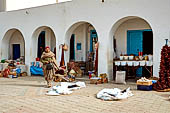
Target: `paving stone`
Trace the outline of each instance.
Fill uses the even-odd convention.
[[[103,84],[97,85],[89,84],[89,81],[81,79],[81,81],[86,81],[87,88],[82,89],[74,91],[71,95],[55,96],[46,96],[45,94],[48,89],[44,87],[46,84],[43,77],[21,77],[16,79],[0,78],[0,113],[56,113],[170,113],[170,101],[168,98],[170,95],[170,93],[168,92],[142,91],[136,90],[136,84],[132,82],[129,82],[125,85],[113,84],[112,82],[107,84]],[[120,101],[104,101],[96,98],[97,93],[104,88],[117,88],[124,89],[128,87],[131,87],[134,96],[124,100]],[[58,84],[57,82],[52,84]]]

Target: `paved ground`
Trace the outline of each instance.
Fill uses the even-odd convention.
[[[43,77],[21,77],[16,79],[0,78],[0,113],[76,113],[74,112],[83,113],[170,113],[170,100],[167,99],[170,95],[170,92],[160,92],[148,91],[150,92],[144,91],[137,91],[136,86],[134,82],[130,82],[126,85],[119,85],[111,83],[99,85],[95,85],[89,84],[89,81],[83,80],[87,83],[87,88],[82,89],[74,91],[72,95],[54,96],[46,96],[45,94],[48,89],[44,87],[45,83]],[[134,96],[122,101],[104,101],[96,99],[96,95],[101,89],[106,88],[117,88],[115,87],[123,89],[129,87],[132,89]]]

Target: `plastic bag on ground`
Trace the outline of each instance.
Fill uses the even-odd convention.
[[[83,82],[70,83],[68,82],[61,82],[61,85],[59,86],[54,86],[48,91],[49,92],[45,94],[48,95],[58,95],[62,94],[63,95],[67,95],[73,93],[72,89],[73,90],[74,90],[86,87],[85,83]]]
[[[121,91],[123,90],[117,89],[119,88],[115,88],[113,89],[104,89],[100,91],[97,95],[98,100],[99,99],[106,100],[118,100],[125,99],[129,97],[133,96],[132,92],[131,92],[129,87],[128,89]]]

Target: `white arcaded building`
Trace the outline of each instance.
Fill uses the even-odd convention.
[[[0,10],[3,12],[0,12],[0,59],[15,59],[18,54],[25,57],[25,63],[27,66],[29,71],[30,62],[34,61],[38,54],[38,48],[44,44],[51,47],[52,51],[56,46],[57,50],[57,59],[59,62],[59,45],[66,43],[70,50],[65,52],[65,59],[67,63],[71,59],[78,61],[86,61],[89,52],[93,51],[94,48],[92,39],[93,40],[97,39],[99,43],[99,58],[98,73],[107,73],[111,80],[113,73],[113,59],[116,55],[118,58],[120,54],[128,54],[139,51],[143,51],[144,53],[151,54],[153,53],[153,75],[158,77],[160,58],[161,47],[165,44],[165,39],[170,39],[170,0],[109,0],[104,0],[104,2],[101,0],[71,0],[73,1],[62,3],[58,3],[44,6],[13,11],[4,11],[4,7],[3,3],[0,3]],[[19,47],[21,49],[16,53],[12,51],[18,50]],[[113,43],[113,39],[115,39],[116,43]],[[114,51],[114,46],[116,49],[116,54]],[[40,41],[39,37],[45,37],[41,39]],[[136,35],[137,38],[133,40]],[[70,43],[70,40],[74,42]]]

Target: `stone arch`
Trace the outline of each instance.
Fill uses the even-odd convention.
[[[9,29],[5,34],[2,40],[1,49],[1,54],[2,54],[1,58],[4,59],[10,59],[14,60],[12,59],[16,60],[16,58],[14,58],[14,55],[15,53],[16,55],[16,51],[14,51],[14,45],[16,45],[16,44],[20,46],[20,51],[17,52],[20,52],[18,53],[17,53],[19,56],[17,57],[21,56],[19,57],[24,57],[25,59],[25,40],[23,34],[19,29],[13,28],[11,29]],[[21,54],[20,55],[19,54],[19,53]]]
[[[75,35],[75,47],[74,45],[75,51],[75,59],[73,60],[77,61],[81,61],[85,62],[88,61],[88,57],[91,52],[94,52],[94,47],[93,47],[96,40],[97,43],[98,38],[97,31],[94,25],[93,26],[90,22],[84,21],[78,21],[80,22],[75,22],[68,27],[66,31],[64,42],[64,43],[68,45],[69,48],[67,52],[65,52],[66,56],[65,54],[65,61],[68,62],[70,61],[70,50],[71,52],[70,45],[70,40],[73,34]],[[91,35],[94,30],[94,37],[96,34],[96,39],[94,39],[94,44],[93,41],[91,41],[91,37],[92,37]],[[79,50],[79,45],[81,46],[81,50]]]
[[[110,54],[109,55],[109,65],[108,67],[111,74],[112,76],[113,74],[113,62],[112,62],[114,57],[117,56],[118,58],[121,53],[126,54],[127,54],[127,31],[130,30],[146,30],[151,29],[152,35],[152,40],[154,39],[153,36],[154,38],[153,30],[150,23],[148,21],[141,17],[135,16],[128,16],[126,17],[120,18],[116,21],[115,22],[112,26],[112,27],[109,33],[109,40],[110,44],[108,44],[108,49]],[[114,47],[115,47],[113,43],[114,43],[114,40],[112,39],[116,39],[116,49],[117,49],[115,53]],[[153,40],[152,43],[153,45]],[[152,51],[153,53],[153,50]]]
[[[32,59],[30,60],[35,61],[35,58],[39,57],[38,56],[39,47],[38,49],[39,46],[38,43],[40,41],[38,41],[40,37],[41,33],[44,33],[44,36],[45,44],[43,44],[43,47],[48,46],[50,47],[51,51],[54,51],[54,49],[56,46],[56,36],[53,30],[51,30],[53,29],[47,26],[42,26],[40,27],[39,27],[35,30],[34,31],[32,37],[32,41],[31,46],[32,44],[31,49],[31,53],[30,53],[32,57]]]

